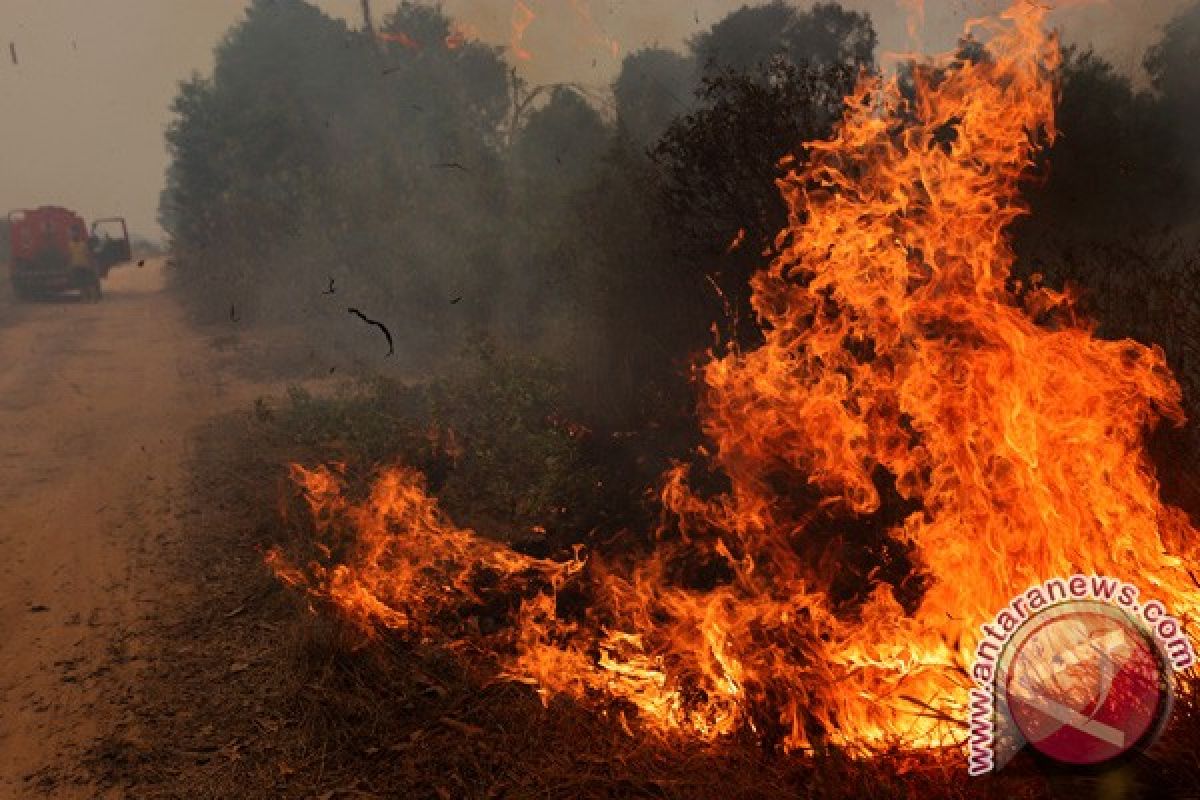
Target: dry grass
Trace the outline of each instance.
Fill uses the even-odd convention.
[[[285,536],[278,499],[287,493],[282,466],[290,460],[316,460],[321,454],[270,421],[249,413],[220,420],[208,428],[196,449],[193,535],[171,556],[182,600],[154,631],[153,658],[128,706],[135,724],[115,732],[90,754],[95,776],[121,796],[144,798],[513,798],[663,798],[733,800],[768,798],[980,798],[1185,797],[1200,778],[1200,700],[1192,682],[1182,694],[1172,729],[1152,752],[1101,776],[1055,773],[1025,757],[992,779],[967,779],[961,757],[896,755],[864,763],[832,751],[813,756],[783,756],[742,740],[709,745],[661,739],[639,728],[636,720],[597,715],[561,699],[545,707],[529,687],[496,679],[487,659],[469,650],[384,638],[368,644],[279,585],[262,565],[262,549]]]

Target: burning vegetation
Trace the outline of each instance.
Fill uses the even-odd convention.
[[[834,745],[858,751],[959,745],[978,627],[1017,593],[1049,577],[1087,571],[1136,582],[1187,619],[1196,612],[1200,593],[1187,565],[1196,561],[1196,533],[1184,512],[1164,502],[1144,442],[1159,421],[1183,422],[1181,391],[1160,348],[1099,338],[1070,293],[1015,279],[1010,227],[1026,210],[1019,187],[1055,137],[1055,75],[1062,52],[1038,5],[1020,1],[997,20],[972,23],[984,45],[911,68],[892,80],[865,75],[849,98],[831,139],[807,143],[807,160],[790,162],[779,187],[789,215],[769,265],[752,275],[750,301],[760,334],[752,344],[719,347],[697,371],[699,420],[706,440],[693,463],[671,467],[660,484],[661,523],[655,533],[535,557],[456,525],[440,511],[420,472],[405,466],[380,466],[367,497],[353,496],[344,466],[292,467],[311,514],[311,553],[270,552],[267,560],[281,579],[305,592],[317,609],[342,615],[368,638],[390,633],[438,642],[550,697],[563,694],[633,725],[688,737],[744,736],[791,751]]]

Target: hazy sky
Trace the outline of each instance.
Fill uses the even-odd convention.
[[[89,217],[124,214],[134,230],[158,236],[155,211],[167,159],[162,136],[178,81],[212,68],[212,47],[242,13],[247,0],[0,0],[0,210],[61,203]],[[690,35],[747,2],[739,0],[523,0],[534,16],[520,45],[530,55],[521,68],[532,81],[570,80],[601,86],[609,84],[624,54],[651,43],[677,47]],[[1093,43],[1120,67],[1134,70],[1162,24],[1191,0],[1111,0],[1083,5],[1074,0],[1071,8],[1055,15],[1069,40]],[[926,0],[926,19],[921,39],[925,49],[942,50],[951,45],[964,20],[1006,6],[1005,0]],[[516,0],[447,0],[442,5],[472,33],[495,44],[510,45]],[[881,52],[912,50],[897,0],[842,0],[845,7],[871,11],[881,38]],[[360,0],[319,0],[320,7],[358,23]],[[372,0],[378,18],[396,3]]]

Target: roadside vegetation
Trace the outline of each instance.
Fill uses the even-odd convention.
[[[532,87],[514,72],[511,52],[468,39],[438,6],[405,2],[385,17],[376,41],[300,0],[257,0],[217,48],[215,71],[182,84],[167,137],[173,157],[160,209],[175,259],[174,284],[197,320],[220,324],[301,323],[309,344],[368,358],[373,371],[429,371],[481,336],[506,352],[556,361],[564,391],[588,420],[634,428],[662,415],[662,403],[690,404],[687,367],[712,341],[714,322],[724,337],[754,336],[746,282],[785,219],[774,181],[780,157],[827,135],[859,70],[876,68],[876,37],[869,16],[823,2],[806,11],[778,2],[741,9],[692,39],[685,50],[648,49],[629,54],[610,94],[571,84]],[[1193,346],[1166,329],[1168,315],[1147,298],[1131,301],[1112,285],[1147,285],[1147,270],[1163,295],[1182,295],[1189,286],[1200,156],[1193,35],[1200,13],[1195,6],[1170,25],[1145,58],[1147,87],[1088,49],[1068,48],[1063,67],[1058,142],[1047,154],[1043,180],[1029,189],[1034,214],[1019,229],[1022,268],[1083,287],[1109,336],[1136,335],[1176,349]],[[388,325],[395,339],[396,358],[385,359],[382,338],[346,313],[351,306]],[[1197,362],[1173,353],[1173,363],[1193,383]],[[1163,262],[1158,252],[1174,240],[1179,253]],[[964,58],[979,51],[967,40]]]
[[[319,613],[262,567],[262,552],[281,543],[300,554],[311,545],[311,523],[300,492],[288,479],[288,463],[316,464],[335,459],[345,465],[350,496],[365,495],[377,465],[395,461],[425,468],[448,516],[532,554],[570,546],[552,506],[597,502],[578,482],[581,475],[615,473],[611,458],[597,459],[585,443],[553,422],[553,402],[537,364],[489,363],[473,359],[467,378],[416,388],[382,379],[317,396],[296,389],[287,397],[260,400],[253,409],[213,420],[199,439],[193,465],[194,493],[185,512],[203,535],[181,538],[167,556],[180,581],[178,610],[153,628],[147,645],[156,653],[129,701],[131,725],[108,736],[88,756],[101,787],[144,798],[344,798],[393,796],[396,791],[431,800],[652,798],[765,800],[780,797],[1016,800],[1090,796],[1107,789],[1129,797],[1184,797],[1200,776],[1195,767],[1200,711],[1191,682],[1178,699],[1172,727],[1154,750],[1103,777],[1046,772],[1025,756],[994,779],[963,781],[959,758],[895,752],[865,763],[832,748],[784,757],[754,741],[737,739],[711,744],[657,737],[623,716],[599,716],[562,697],[545,706],[532,686],[496,679],[495,664],[468,646],[452,652],[435,643],[387,636],[365,642],[360,630],[334,616]],[[429,431],[451,421],[484,460],[447,460]],[[521,450],[524,481],[498,484],[484,453],[499,455]],[[626,529],[613,509],[638,509],[637,498],[611,491],[615,502],[592,538]],[[482,391],[492,400],[507,398],[506,407],[527,410],[499,426],[492,412],[465,401]],[[486,634],[490,621],[483,611],[458,623]]]
[[[358,493],[381,464],[418,467],[453,520],[540,557],[655,527],[651,493],[665,468],[700,445],[690,367],[712,346],[756,343],[747,282],[787,218],[774,183],[780,158],[829,133],[860,70],[877,68],[876,38],[870,17],[827,2],[802,11],[780,1],[741,9],[692,39],[684,50],[649,49],[628,55],[610,95],[574,85],[530,86],[515,75],[511,53],[466,38],[439,7],[405,2],[385,18],[376,41],[300,0],[257,0],[217,48],[216,69],[181,86],[168,138],[173,158],[160,213],[171,238],[173,287],[198,324],[296,331],[298,347],[356,354],[358,378],[333,391],[297,387],[207,431],[197,462],[197,497],[223,507],[211,516],[212,537],[177,555],[183,569],[228,549],[242,554],[209,587],[222,601],[200,598],[163,644],[187,678],[178,690],[152,680],[141,703],[148,718],[240,664],[228,686],[196,702],[209,727],[181,775],[170,775],[163,748],[118,740],[95,760],[114,785],[201,785],[201,796],[384,796],[402,786],[415,797],[1041,797],[1072,790],[1030,768],[966,787],[955,765],[908,756],[864,766],[834,751],[790,760],[740,741],[705,748],[632,736],[620,720],[595,718],[561,701],[548,711],[528,687],[490,681],[484,664],[425,644],[387,639],[364,643],[337,623],[312,614],[262,568],[262,550],[278,543],[302,549],[305,533],[299,495],[286,479],[287,464],[342,463]],[[1022,280],[1075,286],[1103,336],[1160,344],[1183,384],[1191,420],[1200,414],[1200,79],[1194,69],[1200,4],[1174,21],[1146,55],[1146,89],[1089,50],[1069,48],[1061,72],[1060,137],[1028,195],[1034,212],[1016,230]],[[1195,425],[1159,434],[1153,445],[1167,497],[1200,516]],[[1195,776],[1195,699],[1186,692],[1177,715],[1178,736],[1112,779],[1139,786],[1167,767],[1184,783]],[[350,307],[386,324],[396,345],[391,359],[377,332],[347,313]],[[215,654],[177,647],[183,631],[226,644]],[[962,42],[961,58],[978,58],[978,43]],[[199,727],[171,716],[185,739]]]

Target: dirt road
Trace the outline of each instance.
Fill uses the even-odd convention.
[[[96,306],[64,300],[0,308],[0,394],[0,780],[0,799],[49,793],[56,797],[96,796],[79,762],[113,718],[144,654],[139,651],[139,631],[158,611],[166,574],[155,568],[161,544],[180,533],[189,432],[208,415],[241,400],[211,370],[211,349],[186,323],[173,298],[165,292],[162,263],[148,262],[144,268],[129,266],[114,271],[106,284],[106,299]]]

